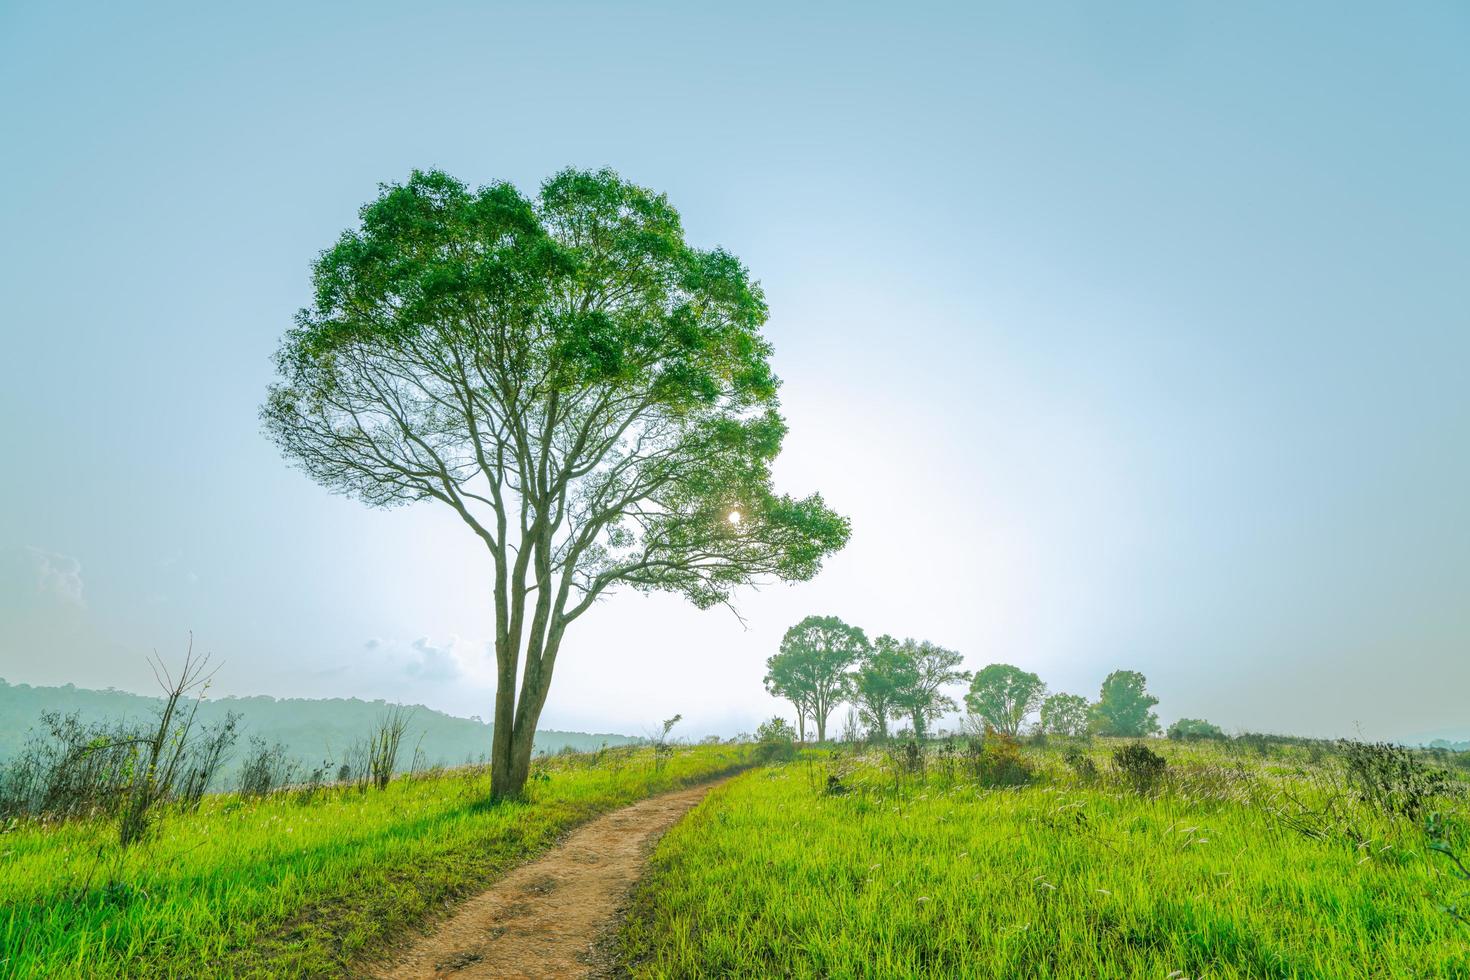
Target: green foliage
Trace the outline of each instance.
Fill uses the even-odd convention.
[[[656,745],[667,744],[668,737],[674,727],[678,725],[682,720],[682,714],[677,713],[671,717],[662,721],[659,732],[654,740]]]
[[[888,736],[888,721],[891,716],[899,716],[901,701],[905,691],[912,689],[917,683],[917,670],[911,657],[905,652],[897,639],[886,634],[879,637],[861,660],[853,678],[853,700],[863,721],[869,726],[869,736],[878,740],[886,740]]]
[[[1014,737],[1001,732],[988,732],[982,740],[971,740],[970,754],[975,776],[981,785],[995,787],[1014,787],[1024,785],[1032,781],[1035,768],[1022,754],[1020,747]]]
[[[885,753],[888,763],[895,773],[911,775],[925,771],[925,755],[922,745],[911,739],[904,739],[900,732],[900,742],[888,748]]]
[[[1451,869],[1447,877],[1453,882],[1470,882],[1470,868],[1457,852],[1454,846],[1448,839],[1449,833],[1446,820],[1441,813],[1430,813],[1425,825],[1431,851],[1445,858]],[[1446,904],[1441,905],[1441,910],[1463,925],[1470,926],[1470,907],[1466,907],[1462,902],[1452,899]]]
[[[796,745],[790,741],[778,741],[764,740],[757,743],[754,747],[752,755],[752,761],[760,765],[773,765],[788,762],[796,758]]]
[[[783,742],[792,743],[797,737],[797,731],[787,720],[779,716],[774,716],[757,726],[755,737],[758,742]]]
[[[1446,792],[1449,786],[1448,774],[1423,764],[1408,748],[1386,743],[1367,743],[1351,740],[1341,740],[1338,745],[1343,757],[1348,780],[1359,800],[1385,814],[1417,819],[1424,813],[1435,798]]]
[[[1181,718],[1170,725],[1166,733],[1168,738],[1175,740],[1182,740],[1186,741],[1204,739],[1223,740],[1228,736],[1217,726],[1205,720],[1197,719]]]
[[[309,798],[279,793],[255,799],[213,794],[194,812],[165,811],[144,847],[119,848],[111,824],[93,820],[16,825],[3,835],[4,869],[0,881],[0,976],[59,978],[254,976],[265,977],[364,976],[374,972],[373,956],[391,950],[404,933],[441,915],[446,905],[474,894],[513,866],[550,847],[574,825],[643,797],[699,782],[749,763],[747,747],[685,747],[657,768],[651,748],[620,748],[542,760],[522,802],[486,804],[486,769],[474,767],[392,782],[382,793],[325,787]]]
[[[1159,731],[1157,716],[1150,710],[1159,700],[1147,694],[1145,677],[1140,672],[1119,670],[1108,675],[1101,688],[1099,701],[1091,707],[1090,722],[1093,730],[1099,734],[1117,737],[1139,737]]]
[[[847,672],[870,648],[869,640],[861,629],[847,624],[835,616],[809,616],[787,631],[783,638],[779,652],[768,659],[764,682],[768,693],[791,701],[796,708],[801,740],[805,742],[805,721],[809,716],[816,723],[818,741],[825,741],[827,721],[833,708],[850,695],[851,677]]]
[[[660,728],[653,736],[651,740],[655,755],[656,766],[661,768],[674,751],[674,746],[669,741],[669,736],[672,730],[682,719],[682,714],[677,713],[671,717],[663,721]]]
[[[352,698],[314,699],[254,696],[207,698],[198,705],[196,724],[210,733],[229,723],[242,738],[257,737],[269,745],[282,744],[287,761],[313,763],[325,754],[340,765],[357,741],[364,739],[394,705]],[[38,739],[46,745],[45,752],[63,752],[67,740],[107,737],[122,742],[139,735],[138,725],[123,720],[155,716],[163,705],[162,699],[113,690],[97,691],[70,686],[50,687],[0,683],[0,783],[8,761],[19,760]],[[478,720],[455,717],[421,705],[414,707],[408,737],[423,748],[423,762],[432,765],[457,765],[482,759],[490,752],[491,726]],[[536,752],[554,752],[569,746],[578,751],[631,744],[637,738],[622,734],[539,730],[535,737]],[[220,759],[208,789],[219,790],[237,787],[247,754],[237,749]],[[412,760],[400,757],[396,771],[407,771]],[[54,734],[52,722],[62,725],[62,734]]]
[[[941,691],[946,686],[971,680],[969,672],[958,669],[963,659],[961,654],[929,642],[905,639],[898,651],[909,660],[909,667],[903,672],[906,682],[900,685],[896,698],[896,710],[911,719],[915,738],[923,741],[929,734],[929,721],[957,708],[953,699]]]
[[[1098,777],[1099,771],[1095,761],[1090,755],[1077,746],[1069,746],[1064,753],[1063,760],[1072,771],[1079,781],[1086,785],[1091,785]]]
[[[269,744],[258,737],[252,737],[239,777],[239,795],[243,798],[263,797],[294,782],[298,769],[297,761],[289,757],[285,746],[280,743]]]
[[[980,717],[996,731],[1012,736],[1019,734],[1024,718],[1041,706],[1046,687],[1037,675],[1008,664],[991,664],[975,674],[965,701],[969,710]]]
[[[414,171],[404,184],[387,185],[313,267],[314,298],[276,352],[277,379],[261,412],[265,430],[287,458],[324,487],[382,508],[430,499],[450,509],[485,548],[493,574],[498,676],[508,688],[497,693],[491,754],[493,795],[514,797],[524,784],[534,731],[566,629],[612,588],[675,592],[702,609],[730,601],[734,588],[761,578],[805,581],[849,538],[849,524],[814,495],[799,500],[775,492],[770,471],[786,433],[763,327],[768,312],[760,289],[734,255],[687,244],[678,214],[664,196],[603,171],[564,170],[547,180],[534,201],[506,182],[474,189],[439,171]]]
[[[1137,791],[1146,792],[1155,789],[1167,770],[1167,760],[1141,743],[1132,743],[1115,749],[1112,755],[1112,763],[1115,770]]]
[[[1075,737],[1086,736],[1089,732],[1089,707],[1086,699],[1078,695],[1059,693],[1045,698],[1039,709],[1041,731],[1047,734]]]
[[[149,663],[164,693],[150,722],[84,723],[77,714],[42,713],[43,733],[35,733],[19,756],[0,766],[0,820],[20,817],[52,819],[103,815],[116,818],[120,845],[126,847],[148,836],[162,807],[195,808],[216,777],[224,756],[235,741],[237,717],[228,713],[217,725],[198,725],[198,710],[212,675],[208,668],[209,657],[194,657],[192,642],[176,678],[162,660],[155,657]]]
[[[757,726],[756,734],[757,743],[754,751],[753,760],[759,764],[771,764],[789,761],[796,756],[795,740],[798,734],[788,721],[777,715]]]

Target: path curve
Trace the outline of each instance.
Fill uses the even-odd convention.
[[[733,777],[725,778],[643,800],[597,818],[573,831],[563,842],[539,858],[512,871],[486,891],[465,902],[454,915],[376,974],[386,980],[583,977],[595,967],[594,947],[600,935],[613,925],[650,851],[661,835],[699,802],[714,787]]]

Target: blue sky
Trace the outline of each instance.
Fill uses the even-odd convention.
[[[746,729],[779,707],[760,690],[762,666],[786,627],[811,611],[959,648],[972,668],[1000,660],[1038,670],[1054,689],[1090,694],[1114,667],[1144,670],[1167,718],[1204,715],[1228,727],[1409,738],[1469,731],[1464,694],[1470,687],[1470,126],[1470,8],[1457,4],[1005,5],[670,4],[0,5],[0,277],[5,378],[0,397],[0,677],[144,689],[146,652],[180,653],[188,630],[225,662],[221,692],[399,697],[470,715],[488,705],[489,567],[452,518],[425,507],[382,514],[328,494],[288,468],[257,431],[274,343],[308,296],[308,265],[384,182],[437,166],[473,183],[509,178],[528,190],[561,166],[607,166],[671,196],[694,243],[729,247],[764,284],[791,435],[776,474],[791,492],[818,490],[855,522],[853,542],[814,583],[752,590],[738,603],[749,625],[666,598],[615,597],[570,634],[544,724],[636,732],[679,710],[694,733]]]

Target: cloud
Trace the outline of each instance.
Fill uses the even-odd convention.
[[[80,608],[85,608],[84,587],[79,560],[67,555],[51,552],[32,546],[27,546],[36,578],[36,586],[38,593],[56,598]]]
[[[405,673],[417,679],[432,682],[442,682],[458,679],[461,674],[460,664],[452,651],[457,639],[453,638],[443,647],[433,646],[427,637],[421,637],[410,644],[415,656],[404,668]]]

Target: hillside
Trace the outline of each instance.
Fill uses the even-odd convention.
[[[231,762],[223,770],[227,781],[252,737],[284,745],[286,756],[310,766],[340,759],[343,751],[355,741],[366,736],[393,705],[380,700],[252,697],[207,698],[200,707],[198,723],[208,725],[221,721],[231,711],[240,716],[239,735]],[[44,712],[78,713],[84,721],[142,721],[153,718],[161,699],[111,689],[98,691],[67,685],[59,687],[12,685],[0,678],[0,762],[15,755],[35,733]],[[492,726],[481,721],[453,716],[419,705],[414,707],[398,766],[404,770],[413,764],[416,746],[423,765],[465,763],[488,755]],[[549,730],[535,733],[536,752],[552,753],[565,747],[587,750],[637,741],[634,737],[619,734],[570,732]]]

